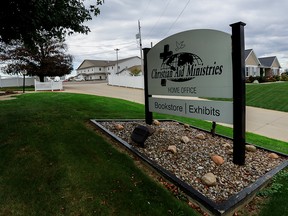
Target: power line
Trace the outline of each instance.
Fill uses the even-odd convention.
[[[173,23],[169,28],[169,29],[165,35],[166,37],[170,31],[175,24],[183,13],[184,11],[187,7],[190,2],[190,0],[188,0],[188,1],[182,10]]]
[[[146,36],[150,36],[153,31],[158,24],[160,20],[166,11],[168,6],[169,6],[169,5],[171,1],[172,0],[169,0],[166,5],[160,16],[159,16],[157,20],[154,24],[150,31],[149,32]]]

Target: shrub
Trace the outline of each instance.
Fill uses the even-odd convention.
[[[281,76],[280,80],[283,81],[288,81],[288,75],[286,73],[282,73]]]
[[[274,75],[273,77],[276,81],[280,81],[280,76],[278,75]]]

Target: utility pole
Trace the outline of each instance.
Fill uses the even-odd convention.
[[[142,74],[144,74],[143,59],[142,48],[142,44],[141,31],[140,20],[138,20],[138,33],[136,35],[136,39],[139,39],[140,52],[141,64],[141,70]]]
[[[118,66],[118,53],[120,49],[117,48],[113,50],[117,51],[116,52],[116,68],[117,66],[116,71],[117,75],[119,71]]]

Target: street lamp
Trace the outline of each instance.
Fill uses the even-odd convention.
[[[27,71],[24,71],[22,72],[23,76],[23,93],[25,93],[25,76],[27,73]]]
[[[116,59],[117,59],[116,64],[117,70],[116,71],[117,75],[119,71],[118,68],[118,53],[120,49],[117,48],[113,50],[117,51],[116,52]]]

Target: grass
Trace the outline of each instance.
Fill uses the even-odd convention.
[[[169,192],[139,169],[131,158],[115,149],[106,141],[96,134],[94,130],[86,126],[90,118],[107,119],[125,119],[144,118],[144,106],[123,100],[87,95],[63,93],[46,93],[25,94],[18,96],[18,100],[0,101],[0,128],[1,132],[0,153],[0,215],[196,215],[196,213],[184,203],[178,200]],[[275,208],[280,209],[281,213],[287,214],[287,205],[288,197],[284,191],[279,189],[274,193],[268,193],[268,198],[261,208],[259,215],[265,215],[265,212],[274,212]],[[288,147],[287,143],[256,135],[247,133],[247,141],[257,145],[288,154]],[[155,118],[175,119],[210,131],[211,123],[199,120],[165,115],[155,114]],[[217,125],[217,133],[232,137],[232,129]],[[274,180],[278,184],[282,184],[282,188],[288,188],[288,175]],[[253,91],[248,91],[251,85],[247,85],[247,94],[253,94]],[[257,104],[262,103],[260,99],[253,102]],[[273,91],[271,97],[275,97]],[[270,93],[265,96],[270,97]],[[275,109],[278,104],[274,104]]]
[[[254,84],[246,84],[246,105],[249,106],[268,109],[273,110],[288,112],[288,82],[278,82],[276,83]],[[232,99],[220,98],[207,98],[206,96],[206,99],[223,101],[232,101]]]
[[[281,111],[288,112],[288,82],[283,82],[279,83],[257,84],[247,84],[246,87],[246,103],[248,106],[252,106],[257,107],[268,109]]]
[[[197,215],[186,203],[176,199],[173,195],[137,168],[132,159],[125,154],[121,153],[95,133],[93,129],[87,127],[87,123],[90,118],[143,118],[144,106],[126,101],[95,96],[60,93],[36,93],[18,96],[18,100],[0,101],[1,140],[0,145],[0,215]]]

